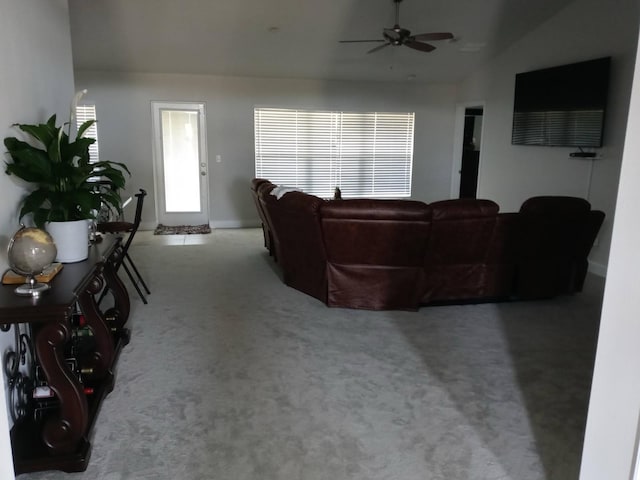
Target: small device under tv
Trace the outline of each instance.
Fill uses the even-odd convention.
[[[610,56],[593,60],[516,74],[512,138],[512,145],[564,146],[581,148],[586,147],[597,148],[602,146],[602,142],[609,81]],[[595,153],[580,151],[571,156],[578,157],[594,157]]]

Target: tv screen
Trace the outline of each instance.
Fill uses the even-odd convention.
[[[601,147],[607,98],[609,78],[610,57],[522,73],[516,75],[512,139],[512,145],[566,146],[575,147]]]

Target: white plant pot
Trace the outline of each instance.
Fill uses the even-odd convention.
[[[46,229],[52,237],[57,249],[56,262],[69,263],[78,262],[84,260],[88,257],[89,241],[89,227],[88,220],[76,220],[78,221],[58,222],[47,222]]]

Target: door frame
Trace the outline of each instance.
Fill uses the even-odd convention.
[[[211,226],[209,198],[209,171],[207,147],[206,108],[205,102],[181,101],[151,101],[152,139],[152,154],[155,198],[156,224],[161,223],[161,218],[166,213],[163,199],[164,191],[164,171],[162,159],[161,110],[181,110],[198,112],[199,150],[200,172],[205,172],[204,179],[201,178],[201,214],[208,224]]]
[[[481,139],[484,133],[486,114],[486,101],[470,101],[456,104],[456,109],[454,125],[454,140],[451,174],[450,199],[459,198],[460,183],[462,166],[463,145],[464,137],[465,113],[468,108],[481,108],[483,111],[483,118],[481,134]],[[477,185],[479,187],[482,168],[483,152],[483,148],[480,149]]]

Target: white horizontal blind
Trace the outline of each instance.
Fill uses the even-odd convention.
[[[76,126],[78,130],[81,125],[87,121],[96,119],[96,110],[95,105],[86,104],[88,105],[76,105]],[[91,145],[89,147],[90,162],[94,163],[99,161],[99,153],[98,140],[97,123],[94,122],[93,125],[86,130],[83,136],[87,138],[94,138],[96,141]]]
[[[340,188],[343,198],[363,197],[392,198],[410,197],[413,153],[414,113],[401,113],[318,111],[291,109],[256,108],[254,112],[256,177],[266,178],[276,184],[291,186],[321,197],[331,197],[336,186]]]

